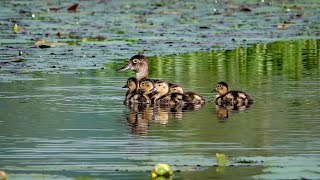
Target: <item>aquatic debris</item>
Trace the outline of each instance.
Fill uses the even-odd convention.
[[[43,39],[41,39],[37,41],[33,44],[39,47],[40,48],[50,48],[58,46],[67,45],[68,45],[67,43],[51,42],[47,42]]]
[[[228,162],[228,159],[226,155],[221,153],[216,153],[216,157],[217,163],[219,166],[226,166]]]
[[[18,24],[14,24],[12,27],[12,31],[16,33],[20,32],[19,31],[19,29]]]
[[[79,4],[80,3],[76,3],[74,4],[67,9],[69,12],[76,12],[77,8]]]
[[[240,12],[251,12],[252,11],[249,7],[243,6],[242,5],[239,9]]]
[[[4,171],[0,171],[0,180],[6,180],[6,173]]]
[[[263,161],[250,160],[242,159],[235,162],[238,163],[247,164],[256,163],[262,163]]]
[[[171,168],[168,164],[160,164],[162,163],[155,165],[153,169],[152,170],[151,175],[153,179],[159,177],[164,177],[167,178],[165,179],[170,178],[170,180],[173,173],[172,169]]]
[[[277,29],[284,30],[282,29],[287,29],[289,26],[286,24],[278,24],[277,27]]]

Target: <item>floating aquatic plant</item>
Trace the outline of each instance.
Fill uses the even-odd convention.
[[[171,168],[168,164],[157,164],[157,166],[156,164],[152,170],[151,175],[153,179],[158,177],[162,177],[169,178],[172,176],[173,172]]]

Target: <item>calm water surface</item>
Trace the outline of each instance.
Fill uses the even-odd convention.
[[[199,109],[170,112],[165,109],[154,109],[148,108],[139,112],[122,104],[126,90],[122,88],[128,77],[134,76],[134,72],[115,73],[115,69],[123,65],[128,60],[122,60],[112,64],[106,64],[104,69],[62,72],[58,69],[49,73],[41,72],[27,73],[31,79],[8,82],[3,77],[0,90],[0,168],[6,171],[11,179],[71,179],[81,176],[91,177],[95,179],[150,179],[149,172],[153,165],[162,162],[170,164],[176,172],[172,179],[228,179],[241,178],[245,179],[258,178],[319,178],[320,152],[319,130],[320,126],[320,40],[301,40],[252,45],[253,47],[203,53],[195,53],[161,57],[149,57],[150,78],[159,78],[182,85],[185,89],[197,92],[211,102]],[[227,120],[219,118],[216,113],[217,109],[212,101],[215,94],[210,93],[216,83],[222,80],[228,82],[232,90],[244,90],[254,98],[255,104],[243,111],[229,111]],[[223,168],[216,167],[215,153],[224,153],[229,157],[231,166]],[[252,164],[237,163],[238,159],[253,160]],[[3,70],[2,77],[11,76]],[[12,73],[16,76],[26,73]]]

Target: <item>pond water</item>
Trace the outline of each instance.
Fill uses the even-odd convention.
[[[134,76],[134,72],[116,73],[115,69],[126,63],[128,59],[105,64],[103,69],[73,70],[54,69],[49,71],[13,72],[4,71],[11,65],[4,64],[1,71],[0,98],[0,168],[8,173],[9,179],[73,179],[80,176],[96,179],[150,179],[150,171],[153,165],[162,162],[170,164],[175,172],[172,179],[238,179],[263,178],[268,179],[291,178],[298,179],[302,178],[319,179],[320,151],[319,131],[320,123],[320,40],[299,40],[253,45],[247,48],[155,57],[149,56],[150,71],[149,76],[181,84],[185,89],[194,91],[202,95],[211,102],[196,110],[187,110],[172,112],[162,109],[153,109],[147,108],[143,111],[131,110],[122,104],[126,90],[122,88],[128,77]],[[231,89],[244,91],[251,95],[255,101],[251,107],[243,111],[229,111],[227,120],[217,117],[217,108],[212,101],[215,94],[210,93],[217,83],[222,80],[228,82]],[[229,158],[229,167],[217,167],[215,153],[225,153]],[[13,66],[20,66],[19,62]]]

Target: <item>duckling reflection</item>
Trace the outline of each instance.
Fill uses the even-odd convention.
[[[168,124],[169,116],[169,112],[166,108],[160,107],[159,107],[156,112],[154,116],[154,119],[157,124],[164,125]]]
[[[143,135],[149,134],[148,133],[148,129],[149,125],[153,118],[153,108],[148,105],[150,104],[133,104],[128,107],[130,107],[130,111],[127,117],[127,124],[129,129],[132,134]]]
[[[210,92],[215,92],[219,93],[216,96],[214,102],[215,100],[216,105],[223,106],[229,109],[236,110],[243,110],[250,106],[253,102],[253,99],[247,94],[241,91],[229,91],[228,84],[225,82],[220,82],[215,86],[217,87]]]
[[[219,120],[224,120],[228,119],[230,114],[230,110],[227,108],[223,106],[216,105],[216,114]]]

